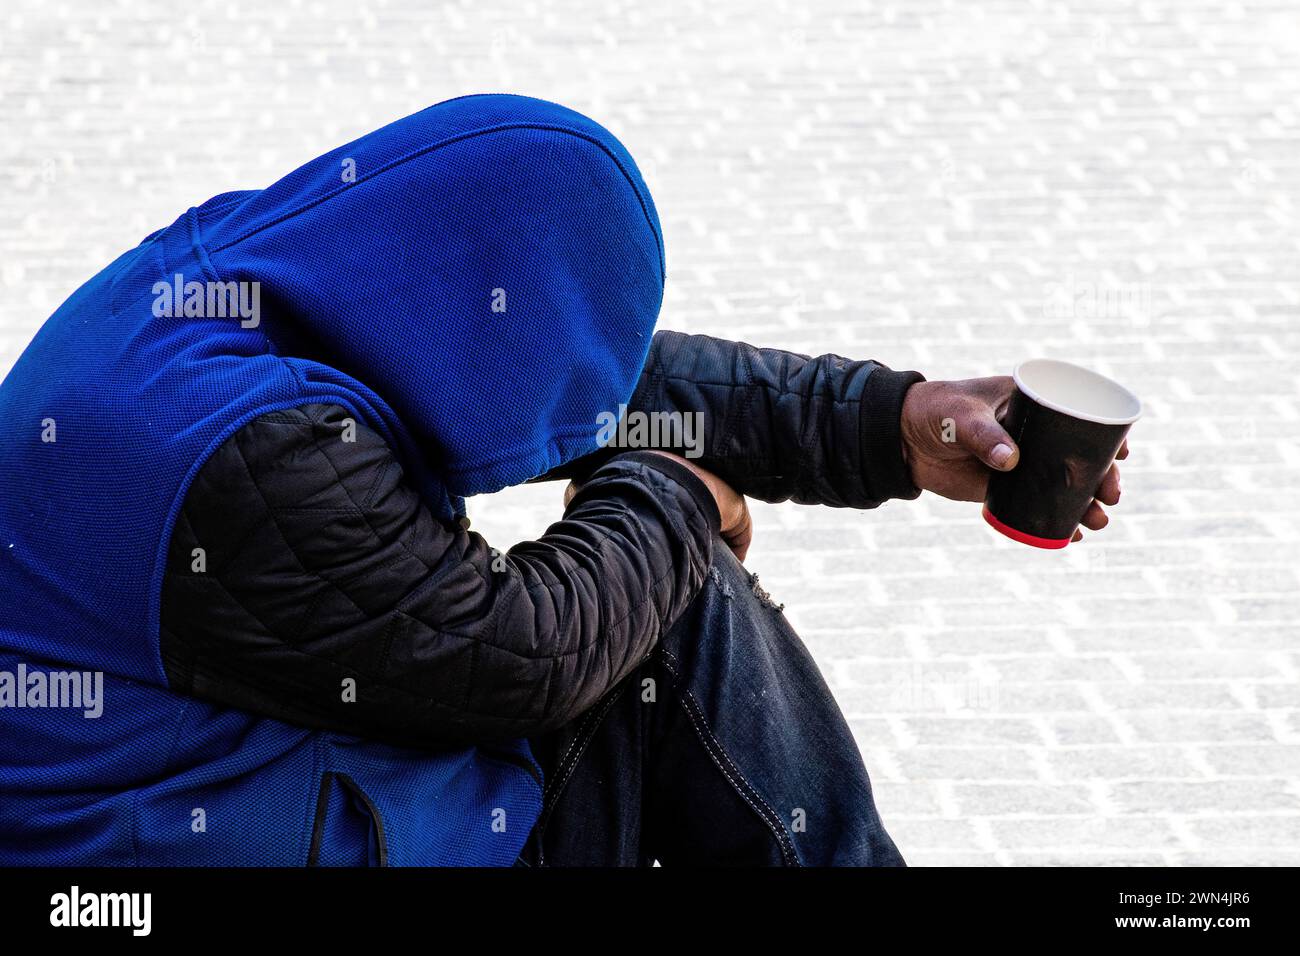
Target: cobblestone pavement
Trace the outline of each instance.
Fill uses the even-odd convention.
[[[1300,629],[1296,626],[1300,448],[1300,248],[1296,208],[1300,183],[1300,9],[1280,2],[882,2],[487,3],[145,3],[8,0],[0,14],[0,372],[7,369],[47,314],[91,272],[190,205],[227,189],[261,185],[324,149],[431,102],[474,90],[520,91],[570,104],[609,125],[639,157],[664,219],[670,270],[664,325],[804,351],[871,357],[939,379],[999,373],[1033,354],[1072,358],[1119,377],[1146,398],[1114,526],[1063,553],[1038,553],[995,536],[972,507],[928,497],[862,513],[758,505],[751,565],[806,638],[849,716],[876,783],[882,816],[913,864],[1300,864]],[[477,526],[497,543],[535,536],[559,511],[559,488],[515,489],[473,508]]]

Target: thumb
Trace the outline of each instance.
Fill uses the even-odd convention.
[[[1009,435],[996,420],[992,409],[987,406],[982,406],[970,416],[964,428],[959,428],[959,439],[964,447],[992,469],[999,471],[1009,471],[1015,467],[1019,459],[1019,449]]]

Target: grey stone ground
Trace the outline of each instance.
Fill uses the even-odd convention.
[[[948,378],[1005,372],[1020,358],[1041,354],[1078,359],[1118,376],[1146,397],[1115,526],[1064,553],[1039,553],[995,537],[972,508],[928,497],[862,514],[756,505],[757,543],[749,561],[807,639],[850,718],[875,779],[883,817],[914,864],[1300,863],[1300,628],[1296,625],[1300,455],[1298,193],[1300,189],[1300,11],[1280,2],[947,2],[423,3],[132,3],[7,0],[0,18],[0,369],[7,369],[47,314],[91,272],[190,205],[223,190],[262,185],[320,151],[436,100],[475,90],[519,91],[565,102],[606,122],[639,157],[664,219],[670,271],[664,324],[808,352],[834,351]],[[511,491],[473,509],[478,526],[502,544],[537,534],[558,512],[558,488]]]

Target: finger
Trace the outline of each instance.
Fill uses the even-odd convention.
[[[571,503],[573,499],[579,491],[580,487],[578,483],[574,481],[570,481],[566,487],[563,494],[563,504],[566,509]]]
[[[1121,491],[1119,470],[1117,465],[1112,464],[1105,475],[1096,492],[1096,498],[1103,503],[1109,505],[1116,505],[1120,498]]]
[[[752,539],[752,530],[748,527],[742,529],[737,529],[722,536],[729,550],[743,563],[747,555]]]
[[[1103,528],[1109,523],[1109,518],[1098,501],[1094,500],[1089,506],[1081,522],[1085,527],[1095,531]]]
[[[1071,542],[1080,542],[1083,538],[1083,534],[1080,530],[1076,529],[1072,537]]]
[[[733,526],[723,533],[724,540],[730,550],[736,555],[737,559],[743,562],[746,556],[752,541],[752,520],[747,506],[742,499],[741,512]]]
[[[1018,462],[1019,452],[1010,436],[996,420],[994,409],[988,405],[981,403],[972,407],[957,423],[957,434],[959,443],[989,467],[999,471],[1010,471]]]
[[[1117,460],[1125,460],[1129,455],[1129,450],[1127,438],[1125,439],[1116,455]]]

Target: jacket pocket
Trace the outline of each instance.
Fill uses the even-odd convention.
[[[325,772],[322,777],[316,805],[316,812],[307,866],[386,866],[388,857],[383,821],[377,807],[349,775],[336,772]]]

